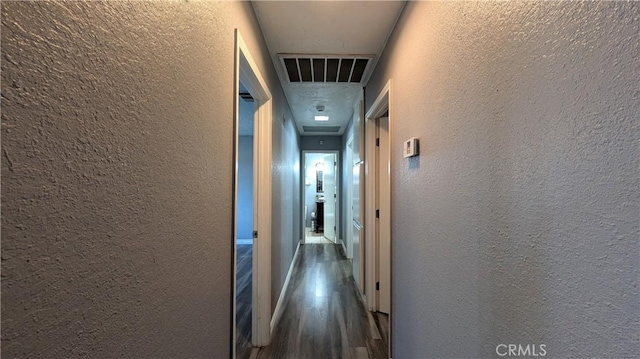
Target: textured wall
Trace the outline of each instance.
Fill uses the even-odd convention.
[[[545,344],[548,358],[631,358],[640,355],[638,338],[640,322],[639,272],[640,164],[639,135],[640,99],[640,3],[457,2],[453,3],[409,2],[366,90],[367,109],[390,77],[394,82],[392,97],[392,176],[393,344],[394,358],[496,357],[495,346],[500,343]],[[414,136],[421,138],[421,157],[411,160],[402,159],[399,142]]]
[[[344,224],[341,229],[340,235],[344,242],[346,248],[351,245],[351,244],[347,235],[347,230],[350,230],[352,225],[352,218],[348,218],[348,191],[347,186],[353,186],[352,183],[348,183],[348,173],[353,172],[353,163],[349,163],[349,160],[347,152],[347,142],[353,130],[353,122],[355,115],[354,115],[346,127],[342,137],[342,143],[341,156],[343,160],[340,167],[340,185],[343,190],[343,200],[340,206],[340,222]],[[347,256],[348,254],[348,248],[347,250]]]
[[[275,309],[296,249],[303,233],[300,227],[300,214],[302,213],[300,183],[300,157],[299,136],[296,128],[292,120],[290,112],[287,108],[274,115],[273,131],[274,135],[273,144],[273,168],[272,239],[272,311]]]
[[[301,150],[328,151],[340,151],[342,148],[342,136],[300,136],[300,144]],[[319,144],[321,140],[324,144]]]
[[[229,2],[54,2],[2,2],[2,358],[34,357],[223,358],[229,356],[231,319],[232,197],[234,28],[238,27],[275,95],[274,113],[286,107],[268,55],[249,3]]]
[[[237,198],[238,202],[236,222],[237,222],[236,235],[238,239],[253,239],[253,186],[254,182],[253,173],[253,146],[254,136],[240,136],[238,144],[238,194]]]
[[[341,218],[343,225],[341,234],[347,248],[347,252],[349,252],[349,246],[358,246],[350,249],[355,252],[355,256],[357,259],[360,248],[357,239],[354,243],[350,243],[347,235],[348,231],[353,231],[352,224],[352,218],[348,217],[348,211],[349,203],[348,196],[349,190],[355,192],[353,178],[354,164],[361,160],[360,145],[363,141],[362,137],[363,133],[362,121],[365,121],[360,116],[362,100],[355,106],[352,118],[346,128],[342,137],[342,157],[344,160],[341,169],[341,184],[344,192],[343,201],[341,208],[342,213]],[[348,139],[353,135],[353,150],[351,163],[349,163],[347,151],[348,147]],[[358,193],[351,193],[356,199],[360,198]],[[359,217],[359,214],[353,213],[355,218]],[[352,182],[348,181],[350,174],[351,176]]]

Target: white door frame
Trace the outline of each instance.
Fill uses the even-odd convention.
[[[339,179],[337,174],[338,158],[338,154],[325,154],[323,158],[324,169],[323,172],[323,195],[325,199],[324,201],[323,220],[323,237],[336,245],[339,240],[338,230],[339,224],[339,207],[341,204],[339,201],[337,189],[339,184]],[[332,216],[334,221],[330,222],[326,220]],[[333,175],[333,182],[327,180],[327,178],[331,178]],[[332,160],[331,162],[327,163],[327,159]],[[334,166],[328,170],[327,168],[332,166]],[[331,239],[331,234],[333,235]]]
[[[239,111],[238,94],[240,81],[244,85],[254,99],[256,111],[254,117],[254,237],[257,230],[258,238],[254,238],[252,270],[252,346],[265,346],[269,344],[271,333],[270,323],[271,319],[271,220],[272,176],[271,172],[272,154],[272,96],[265,81],[248,49],[238,29],[235,29],[234,114],[234,155],[233,162],[235,170],[233,181],[234,202],[233,215],[233,276],[232,291],[233,295],[232,326],[232,354],[235,359],[236,337],[236,259],[235,240],[237,232],[235,214],[237,199],[237,164],[239,124]]]
[[[376,145],[377,119],[381,117],[388,111],[389,134],[389,149],[390,173],[393,173],[393,158],[392,154],[393,144],[392,137],[393,105],[391,93],[392,89],[392,80],[390,79],[381,91],[365,116],[365,227],[365,292],[365,297],[368,310],[375,312],[378,308],[377,297],[375,288],[377,279],[376,269],[378,265],[377,260],[378,256],[376,250],[376,175]],[[393,310],[393,295],[391,295],[391,307],[389,324],[389,352],[391,355],[391,318]],[[392,203],[389,203],[389,210],[393,224],[393,216]],[[390,233],[391,252],[393,248],[392,232]],[[392,188],[392,176],[390,176],[388,187]],[[391,293],[393,293],[393,281],[391,280]],[[392,258],[390,263],[392,267]]]
[[[335,171],[336,181],[336,213],[335,217],[336,229],[336,244],[340,244],[344,239],[340,238],[339,234],[340,224],[340,213],[341,200],[340,202],[341,187],[340,168],[341,164],[339,155],[340,151],[336,150],[302,150],[302,162],[301,167],[303,170],[304,175],[301,175],[302,195],[302,208],[305,208],[306,202],[306,187],[305,183],[306,177],[306,154],[316,153],[321,154],[335,154],[335,160],[337,164]],[[301,244],[305,244],[306,240],[306,232],[305,213],[302,212],[301,221],[303,235],[304,233]]]
[[[377,311],[385,313],[389,313],[390,309],[390,282],[391,284],[390,272],[390,187],[389,183],[390,175],[389,169],[390,157],[388,117],[384,116],[376,119],[377,129],[377,133],[376,154],[376,165],[377,165],[375,177],[376,183],[376,206],[380,211],[376,215],[376,221],[375,226],[376,234],[377,270],[376,277],[380,286],[376,293],[377,294],[376,303]]]

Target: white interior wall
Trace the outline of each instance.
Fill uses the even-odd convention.
[[[249,2],[2,2],[2,226],[2,357],[88,357],[229,358],[231,345],[233,123],[234,29],[239,28],[274,97],[274,209],[273,243],[278,266],[273,270],[275,281],[284,276],[281,265],[288,268],[297,234],[291,218],[299,211],[299,195],[296,191],[297,135],[293,127],[280,121],[289,110]]]
[[[236,236],[237,243],[242,244],[250,244],[253,236],[253,209],[254,203],[253,198],[254,194],[253,187],[253,174],[254,176],[253,165],[254,136],[239,136],[238,151],[238,194],[237,196],[238,206],[236,210],[237,231]],[[240,116],[242,119],[242,110]],[[250,112],[249,116],[253,115]]]
[[[635,357],[640,351],[637,338],[640,312],[638,291],[639,263],[640,172],[638,83],[640,50],[639,34],[640,3],[596,2],[409,2],[365,91],[368,108],[389,78],[393,79],[392,100],[392,267],[393,283],[392,312],[393,358],[441,357],[494,357],[497,344],[545,344],[547,357]],[[420,157],[410,160],[401,158],[401,142],[412,137],[420,138]]]
[[[272,169],[273,173],[272,236],[272,311],[274,311],[299,241],[302,237],[302,232],[299,223],[299,216],[303,209],[301,205],[300,178],[300,154],[299,136],[288,107],[274,115],[273,131],[274,135],[273,146],[273,162]]]
[[[341,167],[341,178],[343,191],[342,220],[344,232],[343,236],[349,257],[353,259],[353,267],[355,271],[360,266],[360,245],[359,238],[355,238],[351,235],[353,231],[352,224],[352,218],[349,217],[349,207],[351,202],[348,197],[348,193],[356,197],[359,202],[359,187],[354,187],[353,174],[354,168],[354,164],[361,161],[360,146],[362,139],[361,124],[364,118],[361,118],[360,104],[354,105],[354,112],[343,136],[343,145],[342,158],[345,160]],[[353,148],[351,156],[347,155],[348,147],[348,141],[351,136],[353,139]],[[353,217],[358,217],[359,213],[353,213]]]

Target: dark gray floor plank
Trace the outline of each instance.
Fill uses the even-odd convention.
[[[356,358],[388,358],[387,343],[382,334],[386,329],[370,327],[387,321],[376,319],[377,313],[367,313],[352,276],[351,261],[346,258],[341,246],[330,244],[306,244],[301,246],[291,277],[288,292],[285,296],[284,311],[276,328],[270,345],[259,349],[257,356],[260,359],[273,359],[290,358],[299,359]]]
[[[246,359],[250,357],[252,348],[251,342],[252,306],[252,245],[249,244],[245,245],[236,245],[236,329],[236,359]]]

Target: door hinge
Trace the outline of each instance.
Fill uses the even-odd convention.
[[[380,139],[378,138],[376,138],[376,146],[379,147],[380,145]]]
[[[253,238],[256,238],[257,240],[258,236],[258,231],[253,231]]]
[[[380,210],[378,209],[376,209],[376,218],[380,218]]]
[[[376,290],[379,291],[380,289],[380,283],[378,282],[376,282]]]
[[[336,230],[336,226],[333,227],[335,233]]]
[[[337,198],[337,194],[334,193],[334,199]]]

